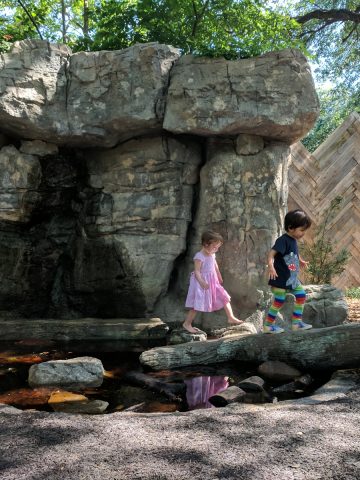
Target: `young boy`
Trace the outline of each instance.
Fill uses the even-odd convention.
[[[295,301],[294,310],[292,316],[292,330],[306,330],[312,328],[312,325],[307,324],[302,321],[302,316],[306,294],[298,278],[299,268],[306,266],[308,262],[304,261],[299,255],[297,241],[303,237],[306,231],[311,225],[311,219],[301,210],[294,210],[287,213],[285,217],[284,226],[286,233],[278,238],[268,254],[269,284],[274,297],[264,325],[263,332],[273,334],[281,333],[285,330],[275,324],[277,314],[283,305],[287,293],[292,293],[295,297]]]

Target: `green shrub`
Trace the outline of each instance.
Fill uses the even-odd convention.
[[[360,287],[352,287],[345,290],[345,295],[346,297],[356,299],[360,299]]]
[[[303,256],[309,263],[306,275],[306,279],[309,283],[318,284],[330,284],[333,277],[343,272],[347,262],[349,260],[350,254],[346,249],[342,249],[335,255],[332,241],[328,237],[329,224],[341,207],[342,197],[338,196],[331,201],[329,208],[324,213],[323,220],[316,229],[313,243],[304,245],[301,250]]]

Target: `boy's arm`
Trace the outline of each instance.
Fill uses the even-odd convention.
[[[308,266],[309,262],[310,261],[305,261],[300,255],[298,256],[299,260],[300,267],[304,267],[305,268]]]
[[[274,267],[274,260],[275,256],[277,253],[277,251],[273,249],[271,249],[268,254],[267,260],[268,268],[269,271],[268,272],[269,279],[274,280],[278,277],[277,273]]]

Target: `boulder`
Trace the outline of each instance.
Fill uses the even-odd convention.
[[[46,386],[56,386],[74,389],[83,389],[89,387],[97,387],[101,385],[103,381],[104,370],[102,363],[99,359],[91,357],[79,357],[65,360],[55,360],[33,365],[29,368],[28,382],[31,387]]]
[[[301,371],[283,362],[274,360],[272,361],[267,361],[258,366],[258,373],[268,380],[272,381],[281,382],[287,382],[293,380],[297,377],[301,376]]]
[[[158,317],[174,325],[183,321],[185,297],[194,254],[199,248],[202,231],[210,228],[223,234],[225,242],[217,257],[235,314],[241,318],[258,308],[258,291],[264,289],[265,259],[268,248],[281,231],[286,206],[289,145],[310,129],[318,113],[318,104],[309,67],[304,56],[296,50],[284,50],[245,60],[232,60],[181,56],[178,49],[157,43],[139,44],[124,50],[73,53],[66,47],[39,40],[14,42],[10,51],[0,54],[0,142],[3,154],[2,182],[0,186],[0,218],[2,234],[0,240],[0,298],[2,317],[75,319],[92,318],[104,319]],[[198,316],[197,321],[206,332],[227,322],[223,311]]]
[[[53,392],[48,401],[48,403],[52,408],[55,412],[59,412],[79,414],[101,414],[105,411],[109,404],[108,402],[101,400],[89,400],[86,396],[70,392],[62,391],[56,391],[58,392]]]
[[[290,144],[302,138],[312,127],[318,115],[319,105],[309,64],[302,52],[292,49],[281,50],[257,57],[233,61],[222,58],[217,59],[187,55],[182,56],[174,66],[171,73],[164,123],[164,128],[176,134],[190,133],[203,136],[249,134],[280,140]]]
[[[347,319],[348,309],[342,290],[330,285],[305,285],[304,288],[306,292],[306,302],[304,306],[303,316],[303,320],[307,323],[311,324],[315,328],[329,327],[342,324]],[[288,293],[284,306],[281,310],[281,314],[284,322],[280,324],[287,329],[291,328],[291,318],[294,302],[294,296]]]
[[[0,121],[4,126],[3,130],[10,134],[19,135],[26,139],[45,139],[50,142],[60,145],[84,147],[95,146],[113,146],[120,141],[149,132],[159,132],[162,127],[169,73],[173,63],[180,55],[179,50],[169,46],[156,43],[140,44],[118,51],[80,52],[73,54],[68,47],[39,40],[26,40],[15,43],[9,52],[2,54],[0,65]]]

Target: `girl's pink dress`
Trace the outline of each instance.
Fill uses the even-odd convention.
[[[215,254],[207,256],[200,251],[194,256],[194,260],[201,260],[201,267],[200,272],[203,279],[208,283],[209,287],[208,289],[203,289],[200,285],[195,276],[194,272],[191,272],[189,288],[185,304],[185,307],[193,309],[200,312],[211,312],[222,309],[226,304],[230,302],[230,296],[220,283],[218,279],[215,267]]]

